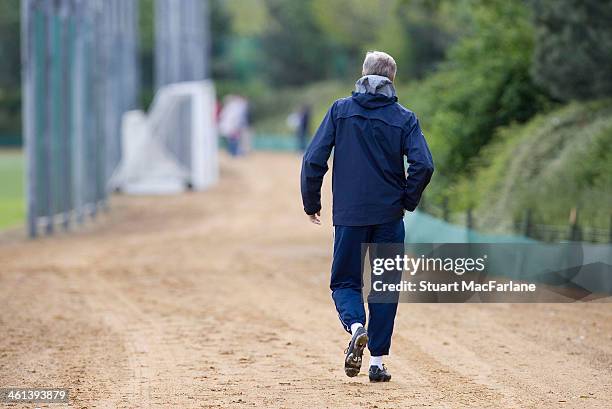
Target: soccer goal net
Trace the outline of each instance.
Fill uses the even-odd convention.
[[[110,180],[110,188],[130,194],[168,194],[177,193],[187,189],[204,190],[218,180],[217,135],[215,124],[215,91],[211,81],[196,81],[171,84],[163,87],[157,92],[148,114],[141,111],[130,111],[124,114],[122,126],[122,160]]]

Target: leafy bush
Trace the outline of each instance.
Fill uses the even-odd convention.
[[[571,208],[578,208],[581,223],[591,227],[607,228],[610,220],[610,204],[612,200],[612,99],[587,103],[574,103],[547,114],[538,116],[525,125],[514,125],[500,129],[497,134],[497,142],[485,148],[479,158],[472,163],[476,169],[473,176],[463,178],[452,193],[451,202],[459,207],[476,206],[476,212],[485,224],[496,225],[500,217],[506,220],[506,224],[496,226],[502,229],[523,216],[525,209],[532,209],[535,221],[545,224],[566,225]]]

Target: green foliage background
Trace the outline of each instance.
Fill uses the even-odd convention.
[[[0,3],[0,139],[4,135],[13,137],[20,134],[21,125],[20,58],[20,25],[19,21],[20,15],[20,4],[19,0],[2,0]]]
[[[605,0],[531,0],[535,13],[536,40],[535,55],[532,73],[535,79],[544,86],[555,96],[563,100],[586,99],[609,96],[612,92],[612,2]]]

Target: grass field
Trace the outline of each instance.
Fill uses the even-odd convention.
[[[25,203],[23,197],[24,182],[23,177],[23,158],[21,150],[0,150],[0,229],[14,226],[23,223],[25,216]]]

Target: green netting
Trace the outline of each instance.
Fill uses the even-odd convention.
[[[405,220],[407,252],[417,254],[432,254],[441,253],[458,257],[487,257],[487,274],[491,277],[500,276],[530,282],[542,283],[558,288],[568,289],[583,298],[591,294],[612,294],[612,246],[608,244],[595,244],[580,242],[550,243],[539,242],[524,236],[480,233],[466,227],[451,224],[419,211],[406,214]],[[463,247],[457,243],[467,243]]]
[[[120,157],[120,123],[123,112],[136,107],[138,90],[137,59],[137,0],[106,0],[102,2],[75,2],[71,0],[22,0],[22,25],[24,29],[24,138],[27,155],[28,179],[28,218],[30,235],[36,235],[40,222],[50,234],[55,221],[62,220],[66,228],[75,214],[77,222],[83,220],[83,215],[93,215],[99,206],[104,206],[107,195],[107,181]]]
[[[257,134],[256,134],[253,141],[253,147],[255,150],[276,151],[298,151],[298,144],[296,138],[292,136],[288,135]]]
[[[417,211],[406,214],[404,221],[406,229],[406,242],[409,243],[536,243],[537,241],[524,236],[514,235],[492,234],[488,234],[475,231],[464,226],[454,225],[424,213],[417,210]]]

